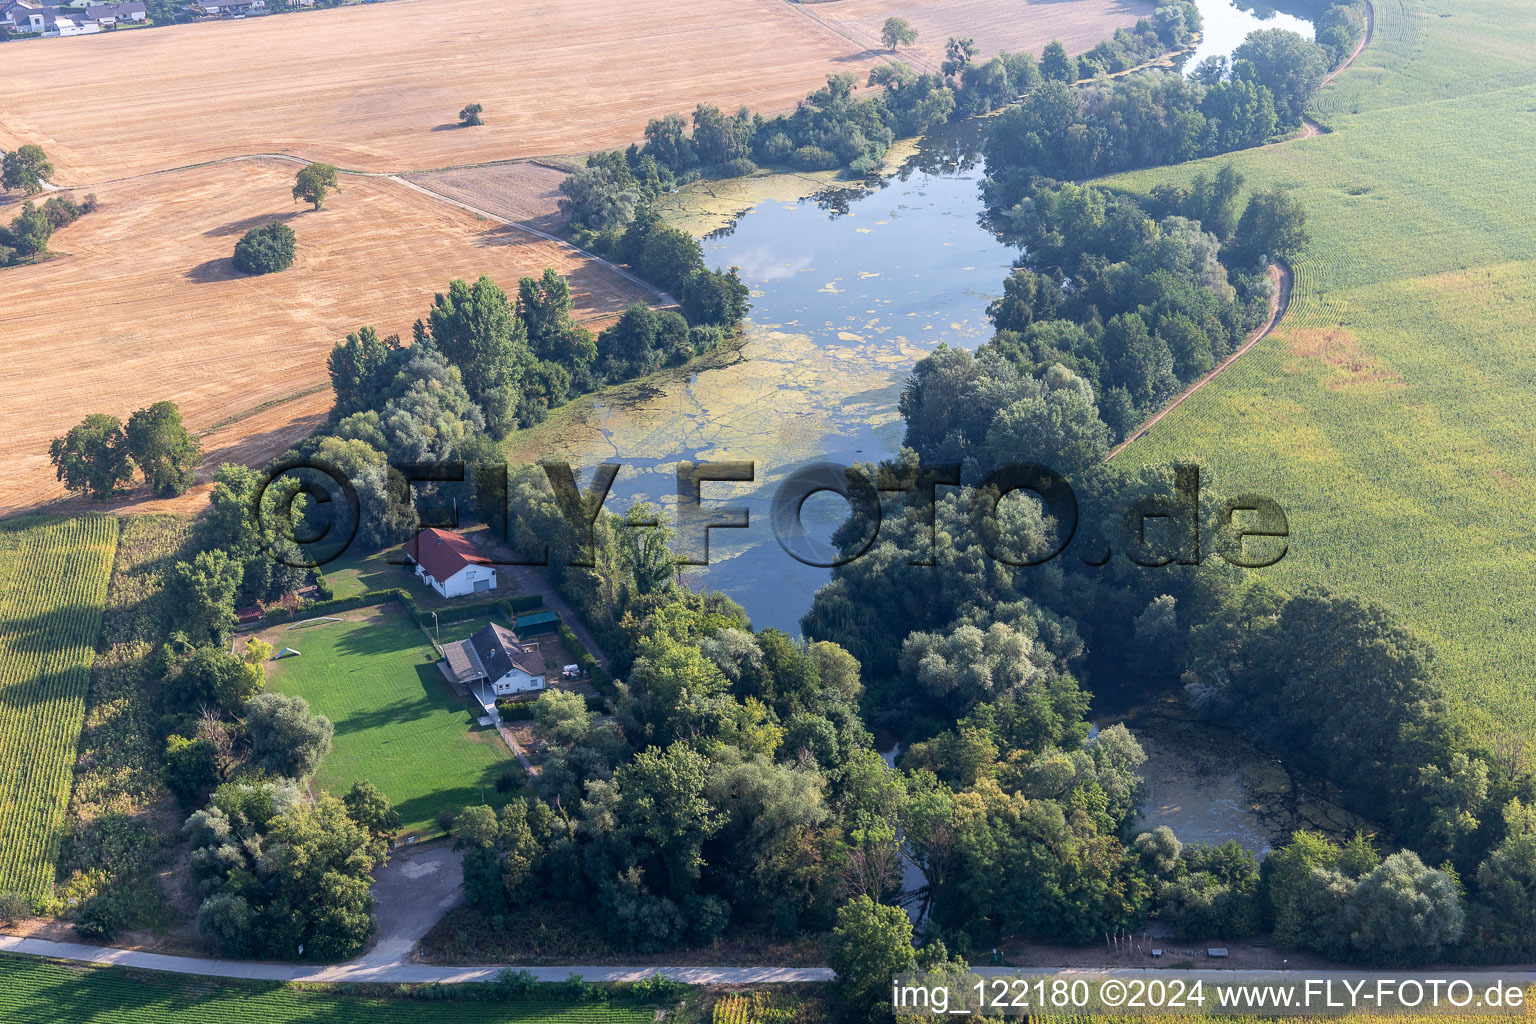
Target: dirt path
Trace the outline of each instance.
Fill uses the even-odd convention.
[[[1276,286],[1276,293],[1272,300],[1270,318],[1242,346],[1227,357],[1211,371],[1190,386],[1160,411],[1140,426],[1136,432],[1109,452],[1104,461],[1111,461],[1133,442],[1146,435],[1149,430],[1190,397],[1218,376],[1256,344],[1271,333],[1288,307],[1294,277],[1289,267],[1283,264],[1271,264],[1270,275]]]
[[[1320,84],[1320,88],[1328,85],[1340,74],[1351,66],[1371,40],[1374,26],[1374,10],[1369,0],[1365,0],[1365,29],[1359,42],[1349,56],[1336,68],[1326,74]],[[1285,141],[1292,141],[1314,137],[1325,132],[1315,120],[1304,113],[1302,117],[1303,126],[1301,133]]]

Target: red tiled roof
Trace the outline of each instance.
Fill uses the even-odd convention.
[[[473,544],[460,534],[428,527],[402,546],[405,554],[423,567],[426,573],[439,582],[447,580],[469,565],[488,564],[489,560],[478,551]]]

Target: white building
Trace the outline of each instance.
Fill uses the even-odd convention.
[[[494,697],[541,691],[547,686],[542,657],[537,645],[523,644],[514,631],[496,623],[489,623],[466,640],[442,645],[447,666],[444,673],[451,681],[468,687],[488,709],[494,706]],[[489,700],[485,691],[489,687]]]
[[[114,27],[119,24],[142,23],[147,19],[147,10],[145,4],[138,2],[99,5],[94,3],[79,5],[84,7],[86,17],[104,27]]]
[[[465,537],[450,531],[429,528],[422,531],[403,546],[404,553],[415,566],[416,575],[443,597],[452,598],[494,590],[497,584],[495,567]]]

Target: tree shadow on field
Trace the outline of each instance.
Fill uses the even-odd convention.
[[[206,231],[203,237],[222,237],[242,235],[254,228],[264,227],[271,223],[279,222],[286,223],[301,217],[308,210],[297,210],[276,214],[264,214],[240,219]]]
[[[457,122],[439,124],[431,129],[432,132],[457,131],[464,128],[471,127]]]
[[[889,60],[897,60],[899,52],[893,52],[889,50],[871,48],[831,58],[834,63],[855,63],[883,57]]]
[[[194,283],[214,283],[245,278],[249,276],[236,269],[232,257],[223,257],[206,261],[191,268],[184,275],[186,279]]]

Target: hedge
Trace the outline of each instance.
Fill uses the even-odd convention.
[[[508,608],[510,616],[515,618],[516,614],[530,611],[544,607],[544,597],[539,594],[528,594],[506,599],[505,603]]]
[[[323,616],[337,612],[378,605],[400,600],[409,610],[415,610],[414,602],[405,591],[396,588],[374,591],[353,597],[315,602],[292,610],[280,610],[263,615],[262,623],[267,625],[278,624],[295,620]]]
[[[580,640],[571,628],[562,620],[559,625],[558,634],[567,648],[573,655],[579,668],[588,674],[594,686],[605,699],[612,700],[616,695],[610,677],[599,665],[595,657]]]

